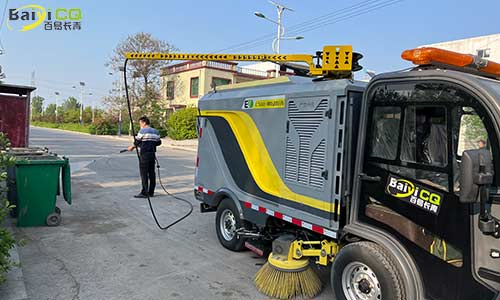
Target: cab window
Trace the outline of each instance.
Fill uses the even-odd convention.
[[[456,155],[461,158],[463,151],[467,150],[485,148],[489,148],[489,144],[487,131],[481,118],[472,107],[464,107],[459,110],[459,118],[460,116],[459,125],[457,152]]]
[[[373,119],[371,128],[373,128],[373,133],[370,146],[370,156],[390,160],[394,160],[397,154],[398,142],[397,132],[399,132],[401,113],[401,108],[397,106],[375,106],[373,112]]]
[[[401,157],[402,161],[428,165],[447,166],[447,136],[446,111],[445,107],[435,106],[419,106],[411,105],[406,107],[405,113]]]

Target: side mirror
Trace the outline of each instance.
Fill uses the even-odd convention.
[[[493,166],[491,153],[486,149],[479,149],[475,150],[467,150],[463,152],[460,170],[460,196],[459,201],[462,203],[477,203],[479,200],[479,191],[481,186],[487,186],[493,184]]]

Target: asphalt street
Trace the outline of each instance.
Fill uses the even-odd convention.
[[[253,276],[265,261],[248,251],[235,253],[227,250],[219,244],[215,231],[215,213],[200,214],[198,204],[192,195],[195,153],[161,146],[158,153],[163,181],[171,192],[189,200],[196,207],[191,216],[167,231],[161,231],[156,227],[145,199],[136,199],[132,196],[140,191],[140,183],[137,158],[134,153],[119,154],[128,144],[126,140],[95,136],[49,129],[31,128],[30,146],[46,146],[53,152],[69,157],[72,164],[73,205],[69,206],[60,198],[57,205],[62,209],[62,224],[58,227],[15,228],[17,237],[25,240],[26,245],[20,248],[20,260],[29,299],[38,300],[77,299],[82,300],[145,299],[267,299],[253,286]],[[171,222],[188,211],[188,205],[166,196],[157,185],[157,197],[151,198],[162,226]],[[325,283],[324,291],[317,299],[333,299],[329,284]]]

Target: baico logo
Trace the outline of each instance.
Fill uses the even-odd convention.
[[[391,178],[389,183],[387,187],[387,192],[393,196],[399,198],[405,198],[413,194],[415,190],[415,185],[411,182],[407,180],[403,179],[401,179]]]
[[[6,25],[9,30],[15,30],[24,32],[32,30],[44,24],[43,28],[46,30],[81,30],[82,12],[81,8],[65,8],[47,9],[40,5],[34,4],[30,4],[19,7],[20,8],[9,9],[9,16],[7,20]]]
[[[392,196],[400,199],[411,204],[436,215],[440,212],[439,211],[443,197],[443,194],[431,190],[405,179],[397,178],[393,176],[389,176],[388,181],[386,188],[386,193]]]

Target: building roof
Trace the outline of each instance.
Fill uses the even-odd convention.
[[[229,61],[186,61],[184,62],[175,64],[167,66],[161,69],[161,76],[175,74],[190,71],[203,68],[217,70],[226,72],[233,73],[238,76],[240,76],[258,79],[261,78],[268,78],[268,72],[259,70],[255,70],[243,67],[237,67],[238,63]]]
[[[0,83],[0,94],[13,94],[21,96],[27,95],[36,89],[36,87],[28,86],[16,85]]]
[[[500,42],[500,33],[498,34],[486,35],[482,36],[478,36],[467,38],[455,40],[438,42],[430,44],[425,45],[425,46],[438,45],[446,44],[459,43],[477,40],[482,40],[486,39],[491,41],[495,40],[499,40]]]

